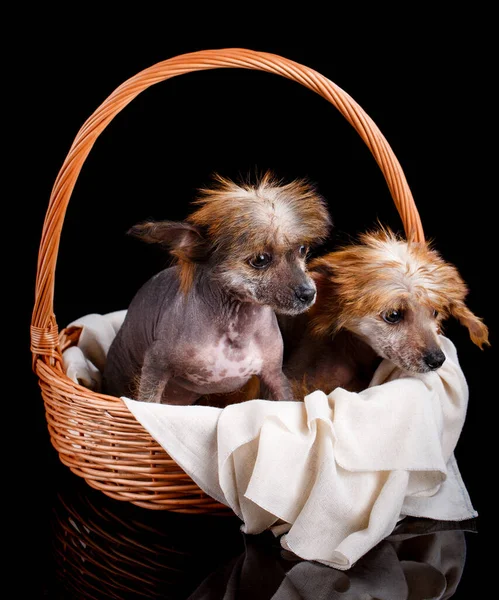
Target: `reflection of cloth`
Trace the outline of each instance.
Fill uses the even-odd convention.
[[[407,598],[430,598],[442,600],[452,597],[459,585],[465,562],[465,539],[463,530],[456,529],[444,530],[422,535],[412,534],[387,538],[364,556],[347,573],[310,561],[301,561],[286,564],[285,560],[246,537],[246,550],[242,555],[213,574],[198,587],[188,600],[208,600],[212,599],[237,600],[256,598],[260,600],[331,600],[336,598],[344,600],[357,600],[361,598],[382,598],[386,600],[401,600]]]
[[[271,528],[276,535],[282,534],[281,543],[301,558],[322,562],[340,569],[347,569],[391,532],[398,521],[406,515],[458,521],[476,516],[453,454],[464,422],[468,398],[468,389],[452,342],[441,336],[441,343],[447,359],[439,371],[410,377],[387,361],[381,363],[368,389],[360,393],[351,393],[339,388],[327,396],[321,390],[310,394],[303,403],[255,400],[221,409],[202,406],[174,406],[139,402],[124,398],[127,406],[141,424],[206,493],[232,508],[243,522],[243,532],[254,534]]]

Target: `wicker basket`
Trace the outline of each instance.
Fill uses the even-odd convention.
[[[59,332],[53,309],[55,268],[60,239],[66,208],[83,164],[98,137],[115,116],[140,93],[152,85],[184,73],[219,68],[241,68],[270,72],[297,82],[322,96],[340,111],[368,146],[383,174],[407,235],[412,234],[418,242],[424,240],[420,218],[402,169],[389,145],[373,121],[347,93],[316,71],[280,56],[246,49],[216,49],[180,55],[156,64],[140,72],[122,84],[101,104],[80,129],[61,168],[54,185],[44,223],[39,251],[35,298],[31,327],[31,349],[33,356],[33,367],[41,387],[51,441],[62,462],[91,486],[116,499],[129,501],[141,507],[187,513],[231,513],[229,509],[206,495],[151,437],[135,419],[121,399],[93,392],[75,383],[64,374],[61,352],[78,341],[79,330],[72,328]]]

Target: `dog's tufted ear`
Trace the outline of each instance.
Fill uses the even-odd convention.
[[[147,221],[135,225],[126,233],[148,243],[160,244],[168,248],[172,254],[181,260],[195,262],[200,261],[206,258],[208,251],[208,245],[199,228],[186,222],[162,221]]]
[[[468,309],[464,303],[460,302],[451,304],[450,308],[450,312],[463,326],[467,327],[472,342],[482,349],[484,345],[490,346],[488,339],[488,328],[483,322],[483,320],[476,316]]]

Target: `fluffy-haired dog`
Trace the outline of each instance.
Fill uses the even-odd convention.
[[[443,321],[452,316],[468,329],[472,341],[481,348],[488,343],[488,330],[484,323],[469,310],[464,301],[469,291],[456,268],[447,262],[427,243],[409,242],[387,229],[381,228],[360,236],[360,243],[346,246],[309,262],[309,271],[317,284],[317,301],[308,312],[292,320],[284,317],[280,321],[285,343],[284,371],[293,383],[296,394],[305,394],[317,388],[328,393],[339,386],[350,391],[359,391],[367,387],[381,359],[387,359],[407,372],[422,373],[438,369],[446,359],[438,341]]]
[[[216,175],[213,188],[201,190],[195,204],[198,208],[183,222],[147,222],[134,226],[129,233],[147,242],[165,245],[176,259],[176,264],[156,274],[138,292],[130,304],[125,320],[109,350],[104,376],[104,391],[112,395],[133,397],[142,401],[189,405],[210,394],[228,394],[241,388],[254,376],[258,376],[272,399],[292,400],[290,384],[282,371],[283,344],[275,313],[296,315],[311,308],[316,296],[316,285],[307,272],[306,261],[308,246],[326,238],[330,225],[326,202],[308,181],[300,180],[284,183],[268,172],[254,184],[239,184]],[[222,396],[225,404],[231,402],[230,396]]]

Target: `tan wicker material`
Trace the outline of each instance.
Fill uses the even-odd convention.
[[[33,356],[33,369],[39,378],[51,440],[62,462],[91,485],[113,498],[129,501],[143,507],[190,513],[228,512],[227,508],[207,496],[196,485],[150,436],[134,418],[121,399],[93,392],[73,382],[63,373],[61,350],[77,341],[78,331],[63,330],[59,335],[53,308],[55,271],[61,232],[68,203],[84,162],[98,137],[115,116],[140,93],[152,85],[184,73],[219,68],[242,68],[273,73],[295,81],[317,93],[335,106],[354,128],[369,148],[383,174],[407,235],[413,235],[418,242],[424,239],[420,218],[401,166],[386,140],[372,120],[350,96],[327,78],[312,69],[277,55],[244,49],[222,49],[195,52],[177,56],[154,65],[140,72],[122,84],[97,108],[80,129],[61,168],[54,185],[44,223],[39,251],[34,308],[31,326],[31,349]]]

